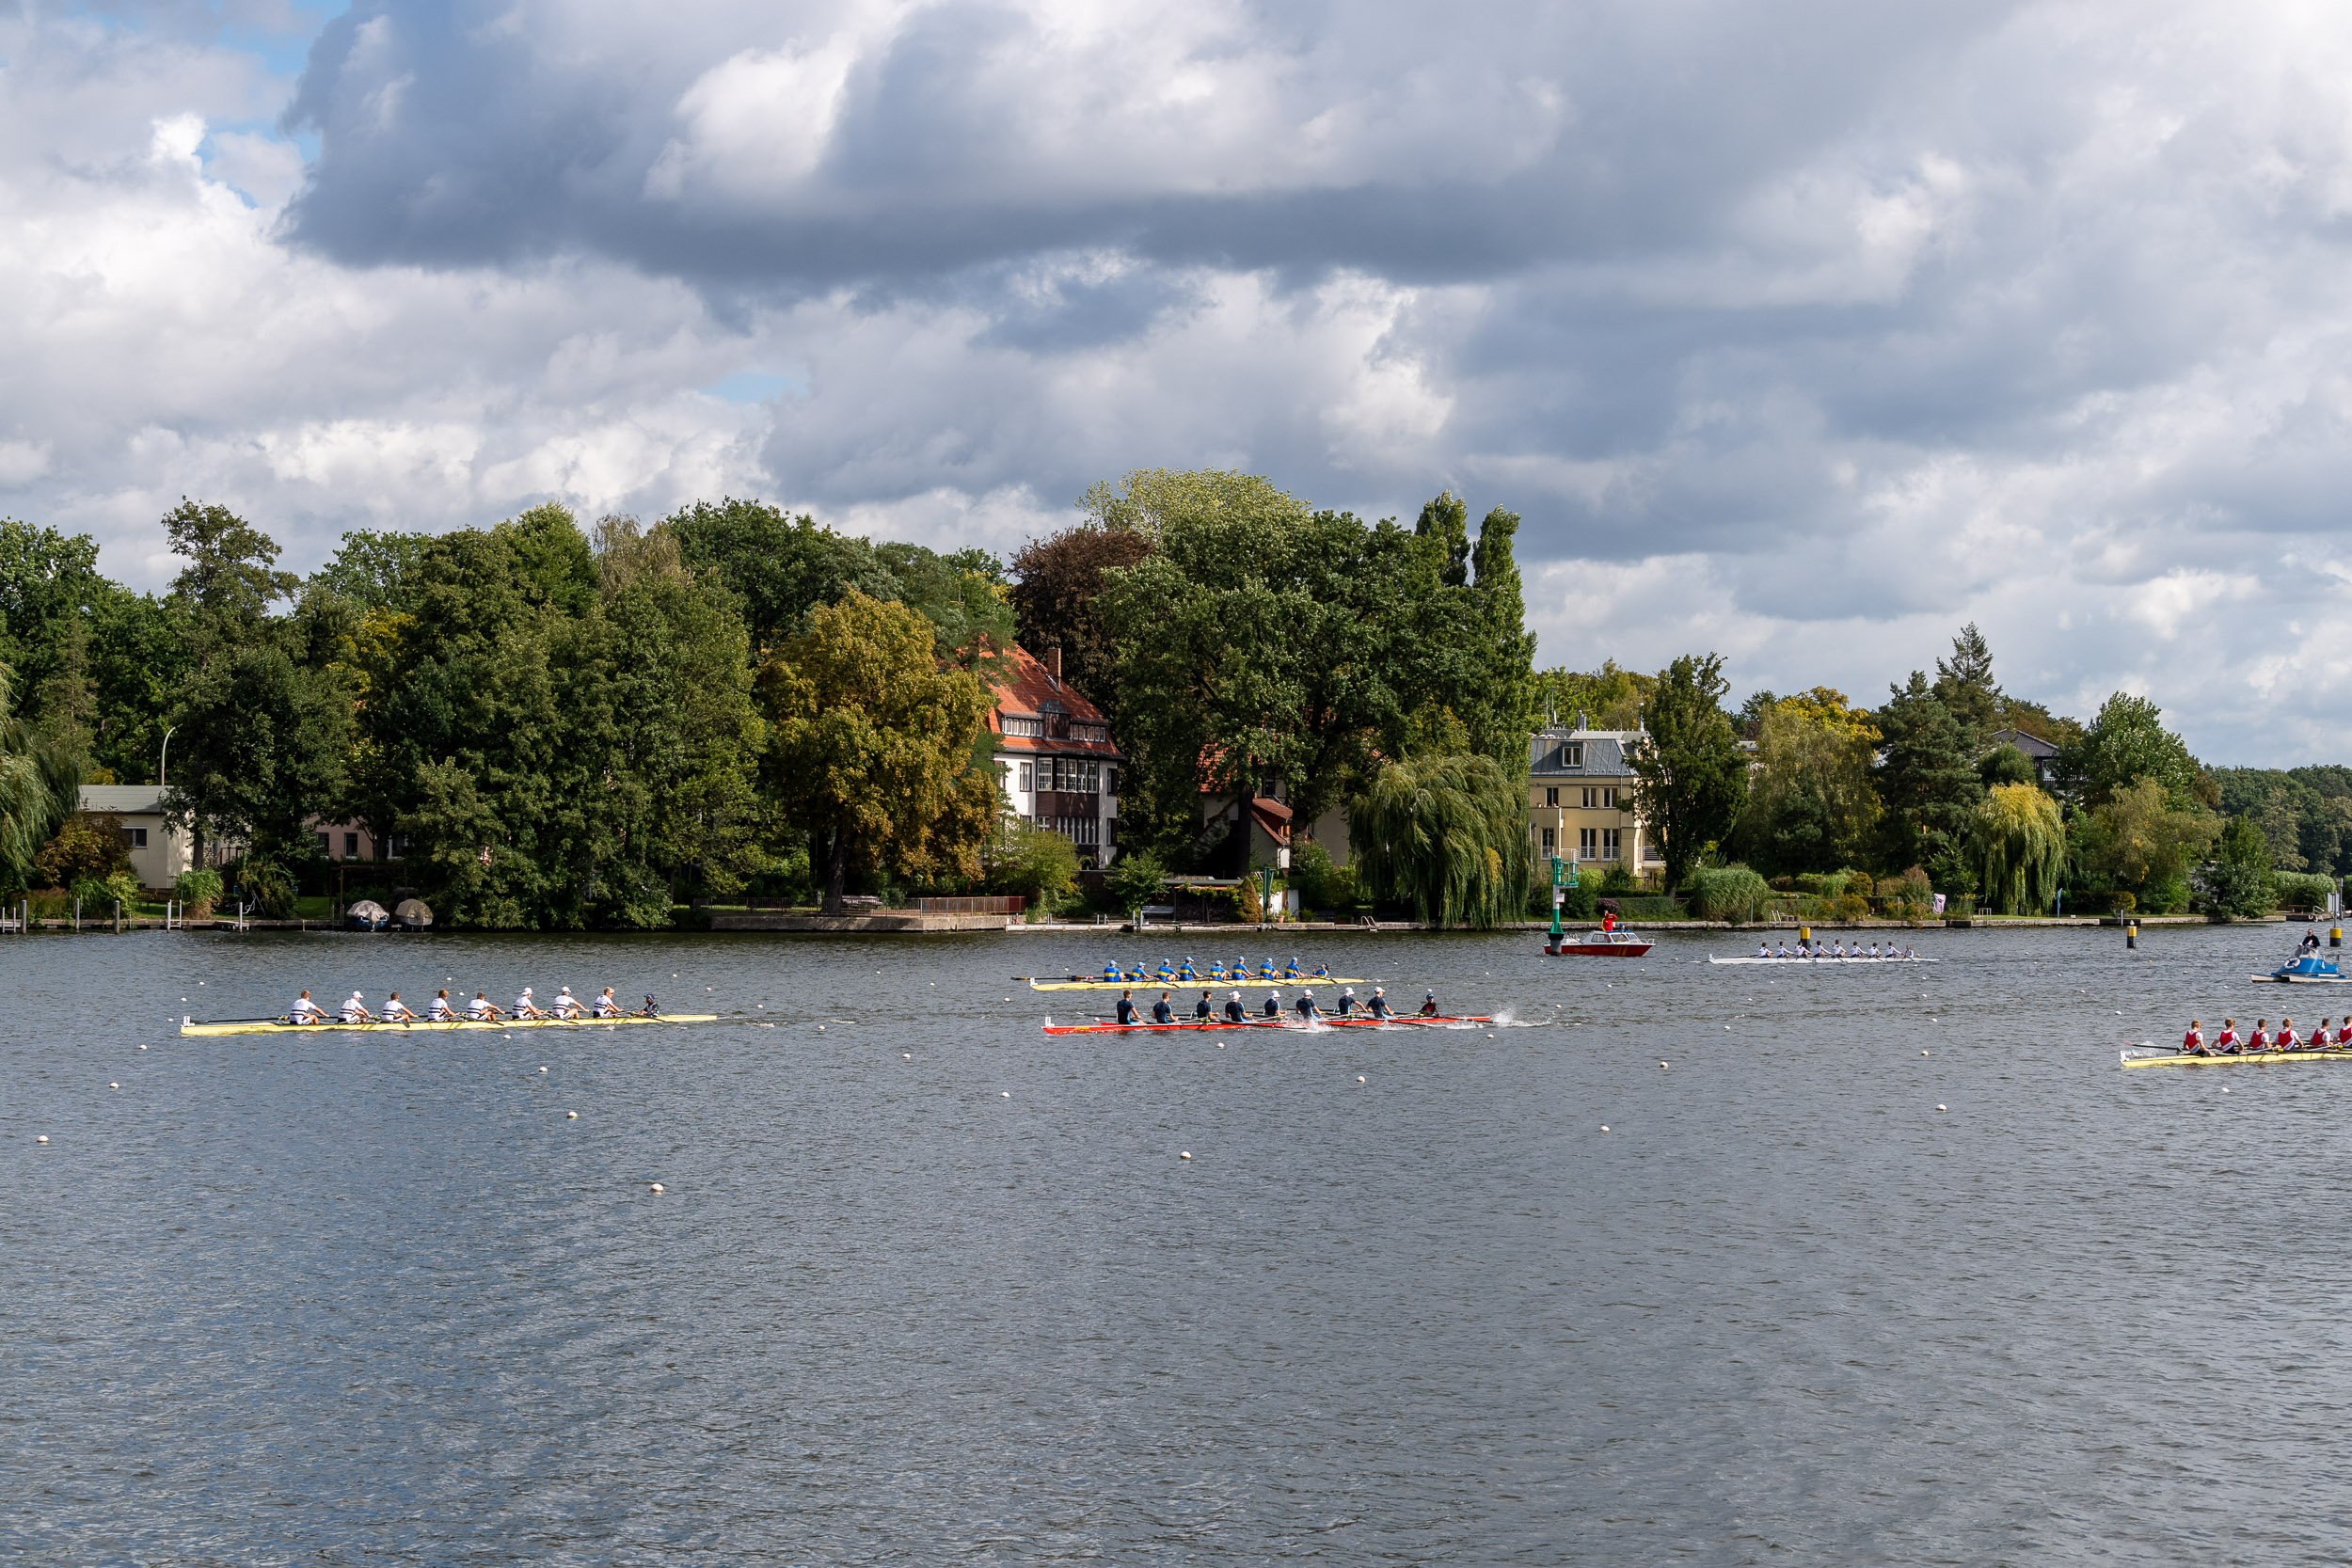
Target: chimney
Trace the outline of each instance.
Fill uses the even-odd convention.
[[[1057,688],[1062,676],[1062,650],[1057,644],[1048,648],[1045,657],[1046,671]]]

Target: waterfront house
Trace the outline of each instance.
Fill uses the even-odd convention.
[[[2033,763],[2038,782],[2045,788],[2055,788],[2058,747],[2034,735],[2014,728],[1993,731],[1988,738],[1989,748],[1995,750],[2004,745],[2013,746]]]
[[[1092,703],[1062,681],[1061,649],[1048,648],[1042,660],[1018,646],[995,665],[991,676],[993,701],[988,721],[999,781],[1009,809],[1026,823],[1057,832],[1073,843],[1083,867],[1108,868],[1117,854],[1118,769],[1123,759],[1112,740],[1106,719]]]
[[[164,786],[156,784],[84,784],[79,789],[79,808],[86,813],[111,815],[117,819],[130,856],[131,867],[143,888],[160,891],[171,888],[180,873],[190,867],[192,847],[189,835],[174,830],[166,817],[163,805]]]
[[[1530,738],[1530,847],[1540,874],[1548,878],[1553,855],[1578,863],[1581,871],[1599,872],[1617,863],[1638,877],[1663,869],[1663,852],[1645,831],[1632,802],[1635,775],[1629,754],[1645,732],[1592,730],[1580,713],[1576,726],[1548,725]]]

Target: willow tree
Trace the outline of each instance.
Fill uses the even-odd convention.
[[[1410,905],[1417,920],[1438,926],[1488,927],[1524,914],[1533,874],[1522,791],[1493,758],[1471,752],[1413,758],[1381,767],[1355,804],[1348,828],[1359,883],[1373,897]]]
[[[61,824],[72,815],[78,800],[79,770],[73,757],[46,741],[11,712],[7,666],[0,666],[0,888],[23,888],[30,882],[37,856]]]
[[[2005,914],[2026,913],[2045,907],[2055,895],[2065,852],[2065,832],[2055,800],[2032,784],[1995,784],[1970,820],[1969,845],[1986,904]]]
[[[853,589],[837,603],[810,610],[806,631],[780,647],[759,673],[756,689],[771,726],[770,769],[781,804],[810,837],[813,864],[824,865],[825,908],[837,913],[851,868],[916,877],[980,874],[980,846],[995,821],[1001,799],[993,777],[972,765],[973,747],[986,720],[990,701],[976,675],[938,663],[930,622],[903,605],[880,601]]]

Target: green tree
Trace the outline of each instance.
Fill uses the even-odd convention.
[[[1132,470],[1117,487],[1099,481],[1077,502],[1090,524],[1103,530],[1134,531],[1154,541],[1171,524],[1211,524],[1222,518],[1304,521],[1310,512],[1305,504],[1263,477],[1228,470]]]
[[[1024,895],[1029,910],[1050,912],[1054,906],[1075,890],[1080,867],[1076,848],[1061,834],[1049,829],[1025,824],[1009,814],[1000,816],[980,852],[985,882],[991,893]],[[1132,882],[1140,864],[1151,864],[1150,857],[1120,856],[1116,866]]]
[[[2055,800],[2031,784],[2002,784],[1992,787],[1971,816],[1968,840],[1984,902],[1993,910],[2011,915],[2045,910],[2057,891],[2065,854],[2065,832]]]
[[[896,586],[895,597],[931,621],[939,657],[971,670],[1012,649],[1017,636],[1016,621],[1001,565],[984,550],[966,550],[945,556],[916,545],[887,543],[875,547],[876,557],[891,571]]]
[[[2243,816],[2228,818],[2219,836],[2214,859],[2200,868],[2193,878],[2198,907],[2220,917],[2255,918],[2267,913],[2275,907],[2274,873],[2260,828],[2250,820]]]
[[[1101,605],[1107,573],[1134,566],[1152,551],[1151,540],[1138,530],[1090,525],[1076,526],[1026,545],[1010,562],[1015,582],[1010,594],[1020,645],[1041,657],[1047,648],[1062,648],[1064,680],[1102,707],[1118,732],[1120,719],[1115,676],[1116,648]]]
[[[12,714],[9,702],[9,671],[0,664],[0,892],[22,891],[36,874],[37,857],[63,822],[74,814],[78,804],[79,774],[76,759]]]
[[[1992,675],[1993,660],[1987,642],[1972,621],[1953,639],[1953,657],[1948,661],[1939,659],[1932,691],[1962,728],[1963,739],[1970,752],[1979,749],[1994,727],[2003,693]]]
[[[764,647],[797,632],[814,607],[836,603],[852,589],[878,599],[894,599],[899,593],[898,581],[866,539],[844,536],[803,515],[792,518],[766,503],[729,499],[715,505],[700,501],[673,515],[663,524],[678,540],[684,563],[695,570],[715,570],[725,586],[740,597],[754,647]]]
[[[2060,780],[2086,806],[2097,807],[2143,778],[2155,778],[2175,806],[2185,808],[2195,802],[2217,803],[2217,792],[2178,735],[2162,727],[2160,707],[2149,700],[2119,692],[2109,698],[2078,743],[2062,748],[2057,760]]]
[[[1635,771],[1634,805],[1643,823],[1663,852],[1667,886],[1677,889],[1707,850],[1728,836],[1747,799],[1746,761],[1720,703],[1726,690],[1720,655],[1678,657],[1658,678],[1647,713],[1647,734],[1633,746],[1629,759]]]
[[[2188,897],[2187,873],[2209,850],[2221,831],[2220,821],[2200,805],[2175,806],[2162,782],[2146,777],[2114,794],[2092,813],[2101,829],[2094,867],[2113,886],[2133,892],[2137,907],[2153,912],[2168,912]]]
[[[2038,771],[2032,760],[2014,745],[2005,743],[1983,753],[1977,765],[1978,777],[1988,787],[2002,784],[2038,784]]]
[[[1875,750],[1881,736],[1867,711],[1850,706],[1842,691],[1818,687],[1808,693],[1775,701],[1756,719],[1756,770],[1732,842],[1740,853],[1772,876],[1824,872],[1860,861],[1872,841],[1881,809],[1872,781]]]
[[[1934,874],[1938,884],[1948,885],[1951,879],[1943,873],[1969,832],[1970,816],[1983,797],[1966,731],[1930,687],[1922,673],[1914,671],[1906,686],[1890,686],[1890,700],[1872,716],[1883,740],[1883,760],[1874,780],[1883,808],[1880,863],[1890,868],[1921,864]]]
[[[129,871],[131,862],[119,815],[77,811],[67,817],[36,860],[40,876],[51,887],[71,888],[78,882],[105,880],[116,873]]]
[[[276,640],[229,645],[189,677],[173,716],[175,733],[165,804],[172,820],[189,832],[200,863],[207,842],[219,838],[243,839],[266,855],[308,854],[307,816],[331,803],[342,783],[351,711],[349,695],[330,673],[295,661]]]
[[[292,597],[300,585],[296,575],[275,568],[280,550],[272,539],[224,507],[183,499],[162,519],[172,552],[186,562],[172,585],[172,593],[213,622],[243,626],[263,619],[273,603]]]
[[[918,876],[951,870],[978,875],[980,843],[996,821],[1000,798],[994,779],[971,766],[971,749],[988,710],[988,696],[973,674],[937,666],[930,623],[914,611],[850,591],[839,604],[812,610],[807,632],[784,643],[759,673],[758,694],[772,729],[769,771],[786,811],[823,849],[826,909],[837,912],[852,868]]]
[[[1527,847],[1526,808],[1520,785],[1493,758],[1474,753],[1409,759],[1381,767],[1351,811],[1349,830],[1359,886],[1375,898],[1408,905],[1417,920],[1435,925],[1484,927],[1524,915],[1530,893],[1533,864]]]

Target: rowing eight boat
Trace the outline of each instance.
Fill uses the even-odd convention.
[[[329,1021],[295,1024],[276,1019],[200,1022],[183,1018],[181,1035],[208,1037],[300,1032],[401,1032],[505,1031],[527,1028],[584,1028],[626,1025],[694,1023],[715,1022],[717,1014],[604,1018],[424,1022],[384,1022],[351,1023]]]
[[[1369,980],[1323,974],[1277,976],[1227,976],[1159,977],[1110,980],[1072,975],[1062,980],[1023,976],[1013,977],[1026,980],[1032,990],[1047,991],[1067,990],[1238,987],[1258,988],[1296,986],[1372,984]]]
[[[2133,1054],[2133,1048],[2126,1048],[2120,1053],[2122,1066],[2125,1068],[2153,1067],[2196,1067],[2218,1065],[2339,1060],[2352,1061],[2352,1049],[2299,1050],[2281,1052],[2268,1050],[2219,1055],[2201,1055],[2170,1051],[2158,1047],[2147,1047],[2143,1054]]]
[[[1923,957],[1800,957],[1792,955],[1788,958],[1761,958],[1757,957],[1710,958],[1708,963],[1718,965],[1821,965],[1834,966],[1858,964],[1865,966],[1891,963],[1938,963],[1939,959]]]
[[[1104,1022],[1077,1024],[1054,1025],[1048,1021],[1042,1031],[1049,1035],[1074,1035],[1224,1031],[1256,1029],[1296,1031],[1311,1026],[1293,1018],[1277,1020],[1257,1018],[1237,1022],[1226,1020],[1181,1020],[1167,1023],[1142,1022],[1127,1024]],[[1427,1027],[1493,1023],[1491,1016],[1392,1016],[1381,1020],[1361,1014],[1344,1017],[1317,1017],[1314,1025],[1327,1028],[1374,1027],[1391,1025]]]

